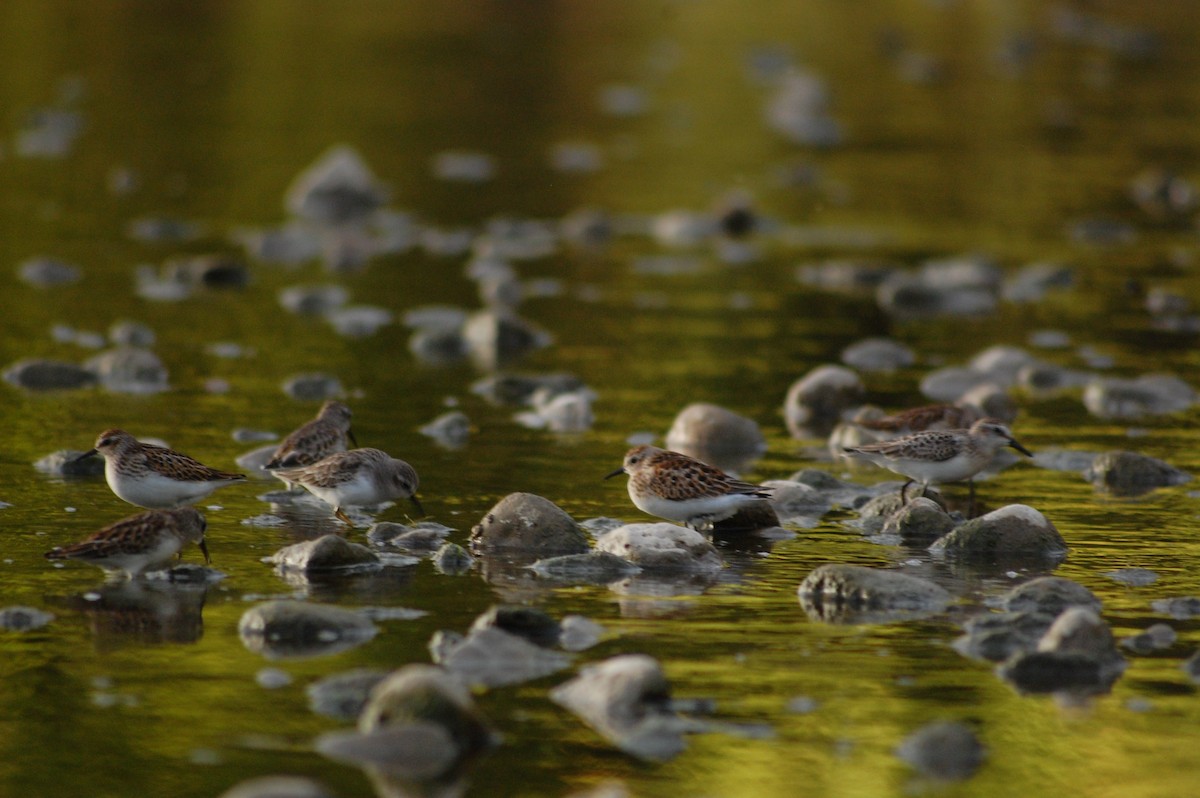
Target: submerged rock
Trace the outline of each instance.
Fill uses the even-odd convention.
[[[252,778],[238,783],[222,793],[218,798],[335,798],[335,794],[320,783],[304,777],[289,775],[271,775]]]
[[[589,551],[591,552],[540,559],[528,567],[539,576],[551,580],[572,583],[597,584],[607,584],[641,572],[641,568],[625,559],[605,551]]]
[[[506,550],[519,550],[533,554],[561,554],[586,552],[589,548],[586,535],[575,521],[559,507],[545,498],[530,493],[512,493],[496,504],[472,530],[470,536],[471,547],[476,553]]]
[[[444,640],[435,649],[435,661],[466,684],[477,685],[490,688],[520,683],[544,677],[570,666],[570,657],[550,650],[496,626],[473,629],[465,638],[451,642]]]
[[[916,361],[915,353],[908,347],[893,339],[885,338],[869,338],[857,342],[845,348],[841,354],[842,361],[852,368],[864,371],[893,371],[913,365]]]
[[[470,570],[474,563],[474,558],[460,545],[453,543],[446,543],[430,556],[436,570],[443,574],[458,575],[463,574]]]
[[[999,674],[1019,691],[1027,693],[1062,692],[1071,694],[1086,695],[1108,692],[1127,664],[1117,650],[1111,633],[1105,623],[1091,610],[1075,606],[1062,612],[1039,641],[1036,651],[1016,654],[1000,667]]]
[[[832,502],[818,489],[798,481],[784,480],[770,480],[762,483],[763,487],[771,489],[770,503],[779,518],[789,522],[798,519],[818,519],[832,508]]]
[[[936,722],[925,726],[909,735],[896,749],[896,755],[926,777],[949,781],[966,779],[973,775],[985,759],[986,751],[971,728],[959,722]]]
[[[865,400],[866,389],[858,375],[842,366],[825,365],[813,370],[790,386],[786,396],[783,411],[787,428],[794,438],[823,437],[831,431],[845,411],[860,404]]]
[[[508,605],[498,605],[492,607],[476,618],[471,627],[471,631],[496,628],[525,639],[534,644],[546,648],[556,645],[561,633],[560,624],[545,612],[532,608]]]
[[[37,358],[18,360],[10,365],[2,372],[4,380],[17,387],[35,391],[70,390],[88,387],[98,382],[97,376],[93,371],[73,363]]]
[[[343,286],[334,283],[326,284],[289,286],[281,290],[278,295],[278,300],[282,307],[295,314],[305,316],[322,316],[343,306],[349,301],[349,291]]]
[[[881,531],[882,535],[898,535],[905,543],[924,542],[931,542],[953,530],[954,522],[941,505],[921,495],[909,501],[885,518]]]
[[[551,336],[531,323],[509,312],[489,309],[472,314],[463,326],[462,334],[472,358],[481,368],[492,369],[499,368],[515,361],[527,354],[550,344]]]
[[[310,709],[318,714],[342,720],[353,720],[359,717],[369,698],[371,691],[388,675],[386,671],[369,668],[361,668],[330,675],[311,684],[306,688]]]
[[[669,684],[658,662],[646,655],[633,654],[614,657],[583,669],[574,679],[553,689],[550,694],[551,700],[572,712],[622,751],[647,761],[667,761],[685,749],[683,734],[689,730],[689,724],[671,709]]]
[[[40,472],[54,476],[97,476],[103,474],[105,469],[105,462],[103,458],[95,457],[80,459],[84,452],[71,449],[62,449],[47,455],[34,463],[34,467]]]
[[[472,428],[470,420],[465,413],[458,411],[451,411],[441,415],[418,429],[420,433],[429,437],[439,444],[448,448],[457,448],[463,446],[468,442]]]
[[[1132,380],[1113,378],[1098,378],[1089,383],[1084,392],[1083,401],[1085,406],[1092,415],[1104,419],[1133,420],[1155,415],[1171,414],[1189,409],[1196,403],[1196,393],[1186,382],[1172,375],[1155,374],[1142,376]]]
[[[378,522],[372,525],[367,532],[368,541],[374,546],[389,546],[415,552],[432,551],[442,546],[446,537],[454,529],[435,522],[425,521],[410,525],[388,522]]]
[[[1178,639],[1178,635],[1172,627],[1164,623],[1156,623],[1146,628],[1143,632],[1125,639],[1120,644],[1139,654],[1146,654],[1156,651],[1167,649],[1174,645]]]
[[[375,687],[359,719],[357,732],[331,732],[318,738],[316,745],[318,751],[329,758],[367,768],[369,773],[419,783],[427,783],[447,776],[494,743],[493,736],[464,685],[442,669],[425,665],[408,665],[393,673]],[[411,794],[408,789],[386,794]]]
[[[0,629],[7,631],[24,632],[37,630],[47,625],[56,618],[53,614],[33,607],[17,606],[11,606],[0,609]]]
[[[286,192],[285,204],[289,212],[298,217],[323,225],[339,225],[363,220],[388,200],[387,191],[378,181],[357,151],[348,145],[338,145],[325,152],[296,178]]]
[[[98,354],[85,362],[84,367],[95,373],[97,377],[106,389],[117,393],[146,394],[164,391],[169,388],[167,369],[161,359],[151,350],[134,347],[118,347]]]
[[[327,534],[319,538],[295,544],[281,549],[266,559],[280,569],[307,572],[334,571],[353,571],[376,570],[382,567],[379,557],[367,547],[349,541],[337,534]]]
[[[1059,559],[1067,553],[1067,546],[1057,529],[1042,513],[1026,505],[1008,505],[978,518],[967,521],[933,543],[929,548],[932,552],[971,558],[993,558],[1009,556],[1034,556]]]
[[[619,556],[646,571],[674,571],[690,573],[711,573],[723,569],[723,561],[713,545],[702,535],[694,530],[665,522],[628,524],[603,534],[596,540],[596,550]]]
[[[246,611],[239,621],[238,631],[245,647],[270,659],[327,655],[352,648],[369,640],[378,632],[376,626],[361,614],[336,607],[295,601],[279,600],[258,605]]]
[[[1002,606],[1009,611],[1018,612],[1037,611],[1055,617],[1067,609],[1073,607],[1080,607],[1099,612],[1101,608],[1101,602],[1089,589],[1071,580],[1053,576],[1044,576],[1035,578],[1013,588],[1002,599]]]
[[[898,572],[844,564],[827,564],[814,569],[802,582],[797,592],[802,606],[810,617],[830,623],[877,623],[921,617],[941,612],[951,602],[951,596],[945,589],[930,581]]]
[[[1137,496],[1157,488],[1178,485],[1190,481],[1190,475],[1161,460],[1134,452],[1123,451],[1105,453],[1097,456],[1083,475],[1099,488],[1106,489],[1119,496]]]
[[[284,391],[289,397],[301,401],[312,402],[335,398],[344,394],[344,390],[340,380],[335,376],[318,372],[296,374],[286,379],[282,386]]]
[[[53,258],[43,257],[28,259],[19,265],[17,273],[20,280],[31,286],[38,288],[47,288],[71,284],[79,281],[82,277],[82,270],[77,266]]]

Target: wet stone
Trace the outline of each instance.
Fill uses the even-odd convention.
[[[1156,623],[1147,628],[1143,632],[1125,639],[1120,644],[1138,654],[1146,654],[1156,651],[1167,649],[1174,645],[1177,640],[1178,636],[1174,629],[1165,623]]]
[[[376,626],[361,614],[333,606],[309,604],[304,602],[280,600],[264,603],[247,610],[240,619],[238,630],[244,646],[249,650],[271,659],[328,655],[352,648],[369,640],[378,632]]]
[[[79,281],[82,277],[82,271],[78,266],[51,258],[31,258],[18,266],[17,275],[22,282],[37,288],[47,288],[71,284]]]
[[[1055,615],[1034,610],[982,614],[968,620],[964,627],[965,634],[954,641],[953,648],[968,658],[996,662],[1002,662],[1019,653],[1035,651],[1039,641],[1054,621]]]
[[[771,480],[763,483],[763,487],[771,488],[770,503],[781,520],[788,521],[798,518],[819,518],[831,509],[832,502],[816,488],[800,482],[784,480]]]
[[[446,543],[430,556],[436,570],[441,573],[451,575],[460,575],[469,571],[474,563],[474,559],[464,547],[454,543]]]
[[[882,338],[869,338],[852,344],[841,352],[841,359],[846,365],[862,371],[893,371],[913,365],[916,361],[915,353],[908,347],[892,339]]]
[[[441,415],[418,429],[420,433],[429,437],[442,446],[453,448],[464,446],[470,438],[472,426],[470,420],[466,414],[460,411],[451,411]]]
[[[17,606],[11,606],[0,609],[0,629],[7,631],[20,632],[34,631],[47,625],[56,618],[53,614],[33,607]]]
[[[562,554],[586,552],[589,548],[586,536],[576,522],[558,506],[546,499],[529,493],[513,493],[503,499],[489,511],[471,531],[470,540],[472,551],[519,550],[534,554]]]
[[[562,620],[560,626],[559,644],[565,651],[576,652],[586,650],[599,642],[604,633],[604,627],[588,618],[578,615],[567,615]]]
[[[96,384],[98,378],[91,370],[72,363],[43,359],[27,359],[15,362],[7,367],[3,373],[4,380],[17,387],[35,391],[68,390],[83,388]]]
[[[623,558],[604,551],[591,551],[586,553],[561,556],[541,559],[529,566],[539,577],[561,582],[591,584],[607,584],[640,572],[642,569]]]
[[[1070,607],[1080,607],[1099,612],[1101,608],[1101,602],[1093,593],[1081,584],[1061,577],[1044,576],[1032,579],[1013,588],[1002,599],[1002,607],[1011,612],[1040,612],[1056,617]]]
[[[287,310],[298,315],[309,316],[322,316],[344,306],[349,299],[349,291],[339,284],[319,284],[317,285],[297,285],[282,289],[278,295],[279,303]]]
[[[492,607],[476,618],[471,627],[472,632],[490,628],[496,628],[527,640],[536,645],[546,648],[556,645],[561,633],[560,624],[545,612],[532,608],[508,605],[499,605]]]
[[[328,312],[325,316],[326,320],[340,336],[347,338],[361,338],[373,335],[393,322],[393,314],[385,308],[368,305],[353,305]]]
[[[367,703],[371,691],[388,675],[386,671],[376,669],[364,668],[337,673],[314,682],[306,688],[310,710],[321,715],[347,721],[355,720]]]
[[[756,422],[722,407],[707,403],[693,403],[682,409],[675,418],[666,436],[666,448],[687,453],[694,450],[721,453],[744,453],[758,454],[766,448],[765,440]]]
[[[1134,587],[1143,587],[1157,582],[1159,578],[1158,574],[1152,570],[1141,568],[1125,568],[1103,573],[1105,576],[1119,583]]]
[[[222,255],[209,254],[172,258],[163,263],[162,279],[188,285],[216,289],[241,288],[249,284],[249,272],[245,263],[238,259]]]
[[[1186,620],[1200,615],[1200,597],[1177,597],[1175,598],[1157,600],[1152,602],[1151,606],[1154,611],[1168,615],[1176,620]]]
[[[683,736],[690,726],[670,709],[670,686],[658,662],[646,655],[631,654],[618,656],[584,668],[575,678],[553,689],[550,694],[551,700],[569,710],[621,750],[640,759],[651,761],[667,761],[683,751],[686,745]]]
[[[169,389],[167,369],[161,359],[151,350],[135,347],[118,347],[101,353],[85,362],[84,367],[94,372],[107,390],[119,393],[146,394],[161,392]]]
[[[873,623],[917,617],[941,612],[951,600],[950,594],[942,587],[927,580],[898,572],[844,564],[827,564],[814,569],[803,581],[798,589],[801,605],[810,616],[830,623]]]
[[[248,779],[237,784],[220,794],[219,798],[335,798],[335,794],[320,783],[304,777],[288,775],[271,775]]]
[[[1161,460],[1136,453],[1135,452],[1110,452],[1098,455],[1084,474],[1086,478],[1098,487],[1120,496],[1136,496],[1158,488],[1182,484],[1191,480],[1191,476]]]
[[[363,220],[387,201],[387,191],[376,179],[358,152],[348,145],[338,145],[325,152],[296,178],[288,189],[285,198],[286,208],[295,216],[325,225],[339,225]]]
[[[389,546],[410,551],[425,552],[436,550],[443,545],[446,537],[454,529],[435,522],[424,521],[411,525],[407,525],[391,522],[378,522],[372,525],[367,532],[368,541],[374,546]]]
[[[973,775],[985,759],[986,751],[971,728],[959,722],[936,722],[923,727],[905,738],[896,751],[897,756],[926,777],[948,781],[955,781],[968,778]]]
[[[935,502],[922,496],[909,501],[894,513],[886,517],[879,533],[886,535],[898,535],[904,542],[932,542],[954,528],[954,522],[942,507]]]
[[[1092,415],[1102,419],[1135,420],[1149,416],[1175,413],[1187,410],[1196,402],[1196,392],[1186,383],[1174,375],[1143,375],[1133,380],[1113,378],[1098,378],[1087,385],[1083,398],[1084,405]]]
[[[893,264],[882,262],[846,260],[830,260],[824,262],[802,265],[795,272],[796,280],[805,285],[827,291],[839,293],[872,293],[897,267]]]
[[[629,524],[603,534],[596,540],[596,550],[619,556],[646,571],[660,571],[694,573],[710,573],[722,570],[723,562],[719,553],[703,535],[691,529],[664,522]]]
[[[472,314],[464,325],[462,333],[470,355],[477,364],[484,368],[494,369],[512,363],[531,352],[549,345],[552,339],[550,335],[526,320],[511,313],[489,309]]]
[[[344,394],[344,390],[340,380],[334,376],[322,373],[302,373],[288,378],[283,384],[283,390],[290,397],[296,400],[310,402],[336,398]]]
[[[865,387],[857,374],[841,366],[825,365],[813,370],[790,386],[785,399],[784,415],[787,428],[793,437],[801,438],[827,435],[841,418],[845,411],[862,403],[866,395]]]
[[[34,463],[34,467],[40,472],[54,476],[98,476],[103,474],[105,469],[105,460],[100,457],[91,457],[84,459],[78,459],[84,454],[83,450],[63,449],[47,455]]]
[[[569,667],[570,657],[537,645],[522,637],[493,626],[480,629],[473,629],[464,639],[441,649],[438,663],[465,683],[491,688],[521,683],[541,678]]]
[[[337,534],[328,534],[316,539],[302,542],[281,549],[266,560],[283,570],[310,572],[329,571],[365,571],[376,570],[381,567],[380,558],[367,547],[351,542]]]
[[[530,403],[534,394],[544,388],[554,394],[565,393],[585,389],[586,385],[576,376],[568,374],[549,374],[535,375],[507,373],[491,375],[472,384],[471,392],[482,397],[491,402],[503,405],[522,405]]]
[[[1067,553],[1067,545],[1054,525],[1037,510],[1026,505],[1008,505],[978,518],[967,521],[933,543],[930,547],[931,552],[970,558],[991,558],[1007,556],[1032,556],[1046,558],[1060,558]]]
[[[1181,668],[1189,679],[1195,684],[1200,684],[1200,651],[1197,651],[1181,664]]]

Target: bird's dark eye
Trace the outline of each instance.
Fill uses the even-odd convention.
[[[634,456],[629,459],[629,462],[631,465],[636,464],[641,460],[640,456]]]

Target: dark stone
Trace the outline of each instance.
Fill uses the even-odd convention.
[[[571,517],[551,501],[530,493],[512,493],[496,504],[472,530],[470,536],[471,549],[477,553],[504,550],[517,550],[539,554],[585,553],[589,548],[587,536]]]
[[[1161,460],[1132,452],[1110,452],[1098,455],[1083,476],[1099,487],[1121,496],[1136,496],[1157,488],[1178,485],[1190,481],[1191,476]]]
[[[949,781],[966,779],[973,775],[985,759],[986,751],[971,728],[961,723],[953,722],[936,722],[923,727],[907,737],[896,750],[897,756],[925,776],[936,779]]]
[[[494,627],[527,640],[536,645],[547,648],[556,646],[561,632],[560,624],[546,613],[533,608],[505,605],[492,606],[476,619],[470,628],[474,631]]]
[[[306,657],[336,653],[364,643],[378,633],[375,625],[362,614],[332,606],[311,604],[298,601],[279,600],[258,605],[246,611],[240,619],[238,630],[244,645],[250,650],[270,658]]]
[[[371,691],[388,675],[386,671],[366,668],[361,668],[331,675],[310,684],[306,690],[308,696],[310,709],[318,714],[342,720],[356,720],[368,701]]]
[[[827,564],[814,569],[799,586],[798,593],[802,606],[811,617],[827,622],[842,623],[876,623],[920,617],[941,612],[952,599],[944,588],[930,581],[898,572],[844,564]]]
[[[280,549],[267,560],[283,570],[295,570],[307,572],[325,571],[374,570],[382,567],[379,557],[367,547],[349,541],[337,534],[328,534],[316,539],[305,541]]]
[[[103,474],[105,470],[105,460],[101,457],[90,457],[83,459],[79,459],[84,452],[71,449],[62,449],[45,456],[34,463],[34,467],[40,472],[54,476],[98,476]]]
[[[90,386],[99,382],[96,374],[81,366],[71,363],[42,359],[25,359],[13,363],[4,370],[3,377],[7,382],[21,388],[38,391],[63,390],[72,390]]]
[[[981,517],[969,520],[934,542],[929,551],[962,557],[990,559],[1012,556],[1032,556],[1046,558],[1061,558],[1067,551],[1067,545],[1054,525],[1034,508],[1023,505],[1008,505]]]

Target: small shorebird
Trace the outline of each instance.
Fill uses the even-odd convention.
[[[290,433],[275,450],[270,460],[263,468],[272,471],[309,465],[327,456],[347,449],[347,439],[357,447],[357,442],[351,429],[351,409],[342,403],[334,400],[328,400],[321,407],[316,417]],[[289,489],[295,487],[293,483],[283,480]]]
[[[911,408],[882,418],[870,419],[854,419],[853,423],[864,428],[895,435],[905,435],[927,430],[967,429],[981,417],[981,413],[972,407],[949,404],[933,404]]]
[[[207,564],[210,560],[205,540],[206,522],[204,516],[193,507],[186,506],[168,510],[151,510],[123,518],[99,530],[82,541],[46,552],[45,557],[52,560],[76,559],[96,565],[108,571],[121,572],[130,577],[167,565],[174,556],[180,553],[185,544],[193,542],[199,546]]]
[[[148,508],[165,509],[193,503],[207,496],[220,487],[247,479],[245,475],[213,469],[186,455],[168,448],[140,442],[134,436],[120,429],[110,429],[100,434],[93,449],[79,456],[79,460],[98,454],[105,458],[105,474],[108,485],[118,497],[132,504]]]
[[[628,491],[633,504],[646,513],[673,521],[682,522],[692,527],[707,526],[731,516],[746,505],[769,498],[771,489],[736,479],[717,468],[683,454],[648,445],[641,445],[627,451],[622,467],[607,475],[605,480],[626,472],[629,476]]]
[[[929,430],[886,441],[844,449],[847,454],[861,457],[908,478],[901,490],[901,501],[906,501],[905,490],[914,482],[921,482],[922,495],[931,482],[954,482],[966,480],[970,483],[972,505],[974,501],[974,476],[986,468],[999,448],[1009,446],[1032,458],[1032,453],[1019,443],[1003,423],[993,418],[984,418],[974,423],[969,429]]]
[[[282,479],[302,486],[314,495],[333,507],[335,516],[352,527],[352,522],[341,509],[346,506],[368,505],[401,498],[409,498],[420,514],[425,514],[415,493],[419,485],[418,475],[411,465],[374,448],[359,448],[332,454],[314,463],[296,468],[275,470],[275,475]]]

